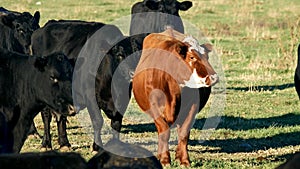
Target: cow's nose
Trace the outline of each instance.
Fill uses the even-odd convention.
[[[68,113],[70,116],[74,116],[77,112],[75,107],[72,105],[68,105]]]
[[[210,75],[209,78],[210,78],[211,86],[212,86],[219,82],[219,76],[216,74],[212,75]]]

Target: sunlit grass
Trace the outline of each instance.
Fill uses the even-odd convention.
[[[299,23],[300,13],[300,0],[272,0],[231,1],[221,0],[210,1],[202,0],[193,0],[194,5],[190,10],[180,13],[184,20],[194,25],[205,34],[212,43],[220,58],[226,79],[226,105],[219,124],[209,137],[202,140],[201,134],[203,126],[210,110],[209,104],[198,114],[191,135],[189,146],[192,168],[229,168],[244,169],[253,168],[266,169],[273,168],[281,163],[293,153],[300,150],[299,142],[300,128],[300,112],[299,101],[294,89],[293,80],[294,71],[296,64],[296,45],[300,43],[300,27]],[[76,19],[109,23],[119,18],[130,14],[131,5],[139,0],[119,0],[115,1],[107,0],[72,1],[68,0],[49,0],[45,1],[33,0],[23,0],[17,1],[4,0],[0,5],[12,10],[33,12],[39,10],[41,14],[41,26],[50,19]],[[157,134],[150,118],[141,112],[137,105],[133,102],[128,109],[125,115],[121,138],[126,138],[128,142],[138,142],[146,148],[155,151]],[[71,151],[79,152],[87,160],[92,157],[91,146],[93,139],[91,126],[88,114],[82,112],[82,116],[69,117],[68,134],[72,147]],[[28,138],[21,152],[39,151],[41,139]],[[52,122],[53,147],[58,151],[56,122]],[[176,132],[172,131],[172,137],[170,145],[172,159],[174,160]],[[106,118],[103,134],[106,142],[110,137],[109,128],[109,122]],[[35,120],[40,134],[42,134],[42,124],[39,114]],[[172,162],[171,168],[180,168],[178,163]],[[88,120],[83,122],[83,118]]]

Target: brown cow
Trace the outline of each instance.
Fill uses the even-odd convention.
[[[189,137],[189,132],[195,119],[195,115],[204,107],[209,97],[211,90],[211,86],[218,82],[218,76],[208,61],[208,53],[212,50],[212,46],[208,44],[199,45],[197,41],[192,36],[187,36],[170,28],[161,33],[153,33],[147,36],[144,41],[142,55],[135,72],[132,83],[134,96],[141,109],[153,118],[158,132],[158,157],[163,165],[170,165],[170,155],[168,146],[168,142],[170,137],[170,127],[177,124],[178,134],[178,145],[176,151],[176,160],[180,161],[181,165],[186,166],[190,166],[189,156],[187,150],[187,144]]]

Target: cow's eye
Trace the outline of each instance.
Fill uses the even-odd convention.
[[[24,35],[24,30],[22,29],[18,29],[18,34],[20,35]]]
[[[196,59],[193,55],[192,57],[191,55],[190,60],[195,61],[196,61]]]

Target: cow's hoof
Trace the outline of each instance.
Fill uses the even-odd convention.
[[[52,149],[53,148],[45,147],[41,147],[40,151],[42,152],[51,151]]]
[[[37,133],[32,133],[34,134],[29,134],[27,137],[30,139],[41,139],[41,136]]]
[[[180,166],[185,167],[190,167],[190,163],[187,159],[187,161],[182,161],[180,164]]]
[[[60,151],[63,152],[67,152],[71,150],[71,147],[67,146],[62,146],[61,148],[60,146]]]
[[[170,165],[170,159],[168,158],[162,158],[161,160],[160,158],[160,163],[165,167],[169,167]]]

